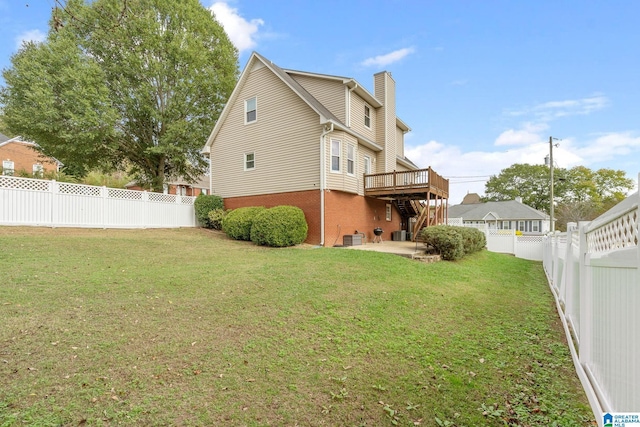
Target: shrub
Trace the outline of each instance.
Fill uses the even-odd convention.
[[[450,226],[440,225],[425,228],[422,233],[422,238],[427,246],[433,246],[441,256],[443,260],[457,260],[463,257],[465,253],[463,243],[463,236]]]
[[[200,194],[194,202],[194,206],[197,220],[199,224],[203,227],[208,228],[213,228],[213,225],[210,221],[208,213],[216,209],[223,209],[224,205],[221,197],[213,195],[206,195]]]
[[[253,222],[257,214],[266,209],[261,206],[259,207],[245,207],[232,210],[227,213],[222,222],[222,230],[230,237],[236,240],[251,240],[251,230]]]
[[[456,231],[462,236],[465,255],[480,251],[486,247],[486,238],[485,234],[481,231],[475,228],[469,227],[453,227],[455,231]]]
[[[457,260],[464,256],[484,249],[486,245],[486,237],[484,233],[477,229],[469,227],[464,227],[440,225],[424,229],[421,236],[427,246],[433,246],[443,259],[448,260]]]
[[[225,217],[228,212],[223,209],[215,209],[210,211],[208,215],[209,223],[211,224],[211,228],[217,230],[222,230],[222,223]]]
[[[296,245],[302,243],[306,239],[308,231],[308,226],[303,212],[300,208],[292,206],[278,206],[259,212],[255,217],[251,230],[251,240],[257,244],[275,247],[283,247]]]

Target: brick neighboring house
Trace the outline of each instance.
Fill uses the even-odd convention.
[[[174,194],[185,196],[197,196],[201,194],[208,194],[210,184],[209,176],[203,175],[194,183],[189,183],[182,179],[171,181],[165,184],[163,194]],[[124,186],[130,190],[136,190],[140,191],[149,190],[144,188],[135,182],[130,182]]]
[[[1,171],[2,175],[12,175],[25,174],[40,177],[45,173],[52,172],[58,172],[62,164],[54,158],[45,156],[36,150],[37,144],[30,142],[21,140],[20,137],[9,138],[0,133],[0,151]]]
[[[396,116],[395,82],[389,72],[381,72],[374,75],[374,95],[352,78],[283,69],[254,51],[251,56],[234,90],[202,151],[210,156],[211,193],[223,197],[227,209],[249,206],[295,205],[303,209],[309,226],[307,243],[325,245],[342,244],[344,234],[364,233],[368,242],[374,239],[373,229],[380,226],[384,231],[383,238],[390,239],[392,231],[404,230],[415,233],[423,226],[444,222],[449,183],[430,168],[420,169],[404,155],[404,135],[411,129]]]

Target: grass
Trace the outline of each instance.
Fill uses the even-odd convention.
[[[313,249],[268,249],[226,239],[223,235],[200,229],[158,230],[91,230],[0,227],[0,426],[112,425],[355,426],[596,426],[574,369],[540,264],[484,251],[457,263],[426,264],[387,254],[331,248]]]

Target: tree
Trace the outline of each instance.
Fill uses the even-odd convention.
[[[485,192],[484,201],[498,201],[513,200],[517,197],[521,197],[523,202],[529,206],[542,211],[549,211],[549,191],[550,175],[549,168],[543,165],[515,164],[502,170],[499,175],[495,175],[490,177],[485,186]],[[560,195],[564,192],[562,182],[564,171],[559,171],[556,175],[559,185],[554,188],[556,195]]]
[[[583,166],[577,166],[570,169],[554,168],[554,200],[557,206],[556,215],[558,229],[564,229],[567,222],[575,222],[583,220],[592,220],[625,198],[627,193],[634,188],[635,182],[625,176],[625,171],[602,168],[595,171]],[[491,177],[486,184],[484,201],[491,201],[512,200],[516,197],[522,197],[523,203],[542,211],[549,212],[549,204],[550,172],[548,167],[542,165],[514,164]]]
[[[38,143],[45,154],[58,158],[66,165],[74,167],[73,173],[79,176],[96,167],[125,169],[141,183],[159,191],[167,179],[181,177],[193,182],[204,170],[206,163],[200,152],[236,82],[238,75],[237,51],[222,28],[209,11],[196,0],[96,0],[86,4],[81,0],[69,0],[63,9],[54,9],[47,40],[41,44],[27,43],[12,59],[12,68],[3,72],[6,84],[0,91],[7,129]]]

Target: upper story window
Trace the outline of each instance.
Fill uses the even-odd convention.
[[[340,172],[341,156],[341,140],[331,139],[331,172]]]
[[[368,156],[364,156],[364,174],[371,174],[371,158]]]
[[[257,97],[252,97],[252,98],[245,100],[245,124],[253,123],[253,122],[257,121]]]
[[[353,145],[349,144],[347,146],[347,174],[352,175],[356,174],[355,173],[355,148]]]
[[[255,154],[256,153],[253,152],[249,153],[245,153],[244,156],[244,170],[246,171],[255,169]]]
[[[2,174],[5,175],[14,175],[14,162],[10,160],[3,160],[2,167]]]
[[[364,123],[367,128],[371,128],[371,122],[370,107],[366,105],[364,107]]]

